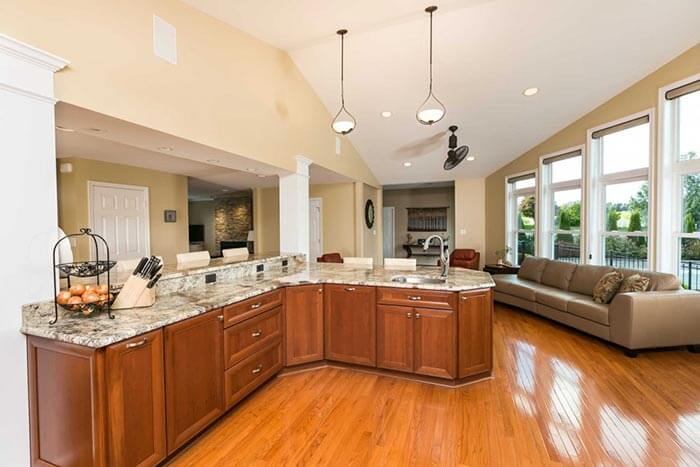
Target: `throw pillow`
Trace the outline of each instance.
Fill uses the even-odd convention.
[[[638,274],[633,274],[623,279],[622,283],[619,288],[618,293],[633,292],[645,292],[648,288],[651,280],[647,277],[642,276]]]
[[[624,277],[620,272],[613,271],[603,275],[596,284],[593,289],[593,300],[597,303],[606,304],[610,302],[619,289]]]

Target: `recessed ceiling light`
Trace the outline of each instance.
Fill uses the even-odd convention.
[[[211,163],[220,163],[221,161],[217,159],[207,159],[206,162]]]
[[[406,167],[411,167],[412,165],[412,163],[408,161],[404,162],[403,161],[403,166]]]
[[[393,115],[391,111],[382,111],[381,114],[381,116],[385,118],[389,118]]]
[[[157,148],[160,151],[169,152],[173,151],[173,148],[169,146],[161,146]]]
[[[54,127],[58,130],[66,132],[75,132],[75,129],[65,127],[59,126],[61,125],[57,125]]]
[[[524,90],[523,93],[524,96],[529,97],[533,96],[539,92],[539,89],[536,87],[531,87]]]
[[[466,157],[466,160],[469,161],[473,161],[475,160],[475,156],[469,155],[471,156]]]

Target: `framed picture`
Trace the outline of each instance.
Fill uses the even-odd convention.
[[[177,222],[177,217],[176,210],[164,210],[164,222],[169,223],[173,223]]]

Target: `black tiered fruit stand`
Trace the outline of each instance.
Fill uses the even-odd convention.
[[[55,324],[58,319],[57,287],[61,278],[61,273],[65,274],[68,288],[71,286],[71,277],[96,277],[96,283],[100,285],[100,275],[107,273],[107,299],[99,302],[71,304],[61,304],[60,306],[70,311],[90,314],[100,311],[107,311],[109,318],[114,319],[111,309],[113,298],[111,285],[110,270],[117,262],[110,260],[109,246],[103,237],[94,233],[88,228],[82,228],[79,233],[67,235],[58,240],[54,246],[53,251],[54,291],[54,319],[48,324]],[[63,263],[57,263],[57,253],[60,243],[75,237],[87,237],[94,248],[94,261]],[[99,254],[98,239],[104,246],[106,254],[106,259],[100,261]]]

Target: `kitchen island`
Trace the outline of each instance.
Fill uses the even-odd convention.
[[[492,280],[488,273],[454,268],[446,283],[409,284],[392,281],[398,275],[434,277],[440,273],[437,267],[421,267],[413,271],[301,262],[296,255],[254,259],[234,267],[248,269],[242,273],[209,265],[171,273],[187,280],[176,287],[177,281],[159,290],[156,304],[148,308],[116,311],[113,321],[105,315],[85,317],[63,313],[56,325],[48,325],[54,306],[49,302],[24,306],[22,332],[28,335],[32,459],[36,465],[157,465],[277,373],[310,366],[339,365],[445,385],[456,386],[489,377],[492,369]],[[203,276],[217,274],[216,282],[206,283]],[[263,273],[256,261],[267,261]]]

